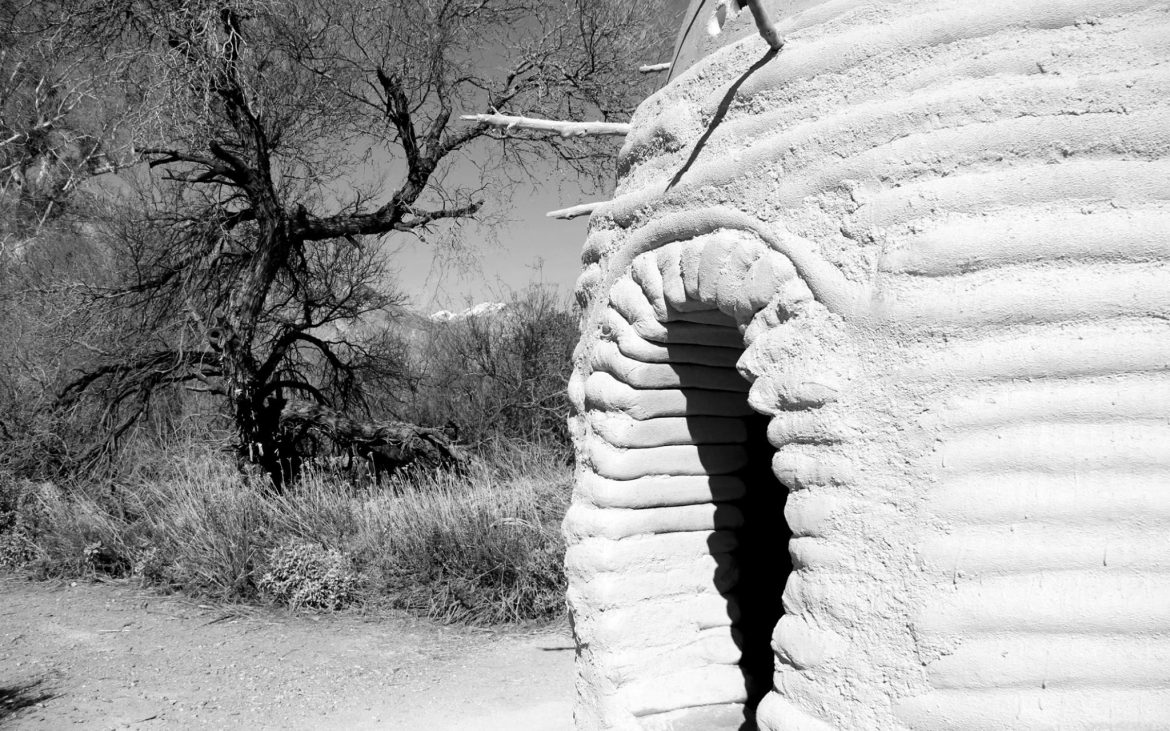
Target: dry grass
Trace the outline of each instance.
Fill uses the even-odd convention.
[[[272,496],[259,481],[247,480],[220,456],[188,449],[184,454],[165,455],[164,466],[132,484],[85,484],[62,486],[0,478],[0,546],[14,547],[0,553],[0,565],[41,576],[130,575],[153,587],[224,600],[255,600],[299,596],[289,566],[315,566],[314,550],[327,558],[341,595],[363,603],[390,603],[439,620],[490,623],[547,619],[561,614],[564,585],[560,525],[568,499],[570,471],[551,456],[526,456],[520,449],[492,464],[476,463],[466,475],[425,474],[358,488],[331,475],[310,472],[295,488]],[[261,589],[274,566],[279,566],[281,593],[265,595]],[[313,582],[314,596],[334,589],[320,584],[323,574],[306,569],[305,583]]]
[[[562,565],[564,548],[559,525],[567,503],[568,475],[551,471],[522,477],[485,474],[465,484],[446,476],[402,491],[401,495],[382,503],[371,503],[363,524],[370,529],[362,538],[363,550],[386,592],[412,611],[448,620],[499,622],[554,616],[562,611],[564,588]]]

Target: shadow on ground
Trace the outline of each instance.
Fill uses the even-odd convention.
[[[20,683],[0,685],[0,725],[5,724],[26,709],[48,701],[55,697],[55,693],[47,687],[44,679],[37,679]]]

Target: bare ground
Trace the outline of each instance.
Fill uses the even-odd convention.
[[[482,631],[442,626],[396,614],[317,616],[202,604],[178,597],[164,597],[119,584],[35,583],[0,578],[0,727],[16,729],[195,729],[206,728],[499,730],[528,729],[557,731],[570,728],[573,648],[565,626],[529,631]]]

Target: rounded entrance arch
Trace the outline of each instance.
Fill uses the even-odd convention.
[[[795,322],[816,302],[789,260],[747,230],[719,229],[681,240],[664,236],[635,254],[608,284],[608,301],[590,310],[573,385],[579,461],[576,497],[566,519],[571,606],[583,657],[581,689],[596,696],[583,705],[598,717],[577,720],[579,727],[702,728],[754,727],[754,708],[771,688],[774,665],[771,637],[782,610],[781,595],[792,566],[784,507],[788,490],[774,474],[775,441],[784,445],[793,426],[792,411],[818,408],[815,386],[794,400],[794,387],[778,373],[753,370],[750,345],[764,334]],[[770,432],[771,415],[785,412]]]

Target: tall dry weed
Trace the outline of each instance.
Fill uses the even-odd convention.
[[[348,602],[388,603],[444,621],[491,623],[547,619],[561,614],[564,588],[561,524],[568,497],[570,471],[556,454],[500,453],[499,460],[475,462],[466,474],[431,473],[357,486],[326,473],[309,470],[298,484],[276,495],[261,480],[245,478],[221,454],[192,447],[171,454],[129,484],[81,483],[67,486],[0,479],[0,534],[22,550],[24,569],[38,576],[132,575],[146,584],[203,597],[237,600],[268,598],[293,604],[337,608]],[[305,601],[303,597],[320,595],[322,576],[315,562],[299,559],[316,552],[353,574],[329,576],[346,589],[327,601]],[[260,590],[265,577],[279,576],[280,591]]]

